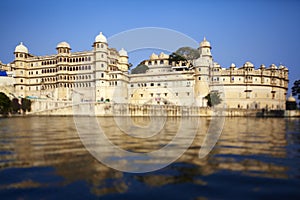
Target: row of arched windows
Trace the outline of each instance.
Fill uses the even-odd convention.
[[[47,60],[49,61],[44,61],[40,64],[45,65],[50,65],[57,64],[57,60]]]
[[[70,67],[64,66],[60,66],[57,68],[42,69],[42,74],[47,73],[57,73],[59,69],[61,72],[62,70],[67,71],[72,71],[87,70],[91,70],[91,66],[90,65],[88,66],[74,66]]]
[[[92,78],[92,76],[90,75],[77,75],[69,76],[61,75],[57,77],[54,77],[42,78],[41,82],[52,82],[60,80],[72,80],[70,81],[75,80],[88,80]]]
[[[59,83],[57,84],[52,84],[46,85],[42,85],[41,88],[43,90],[58,88],[76,88],[87,87],[91,87],[91,83]]]
[[[46,65],[50,65],[57,64],[59,62],[71,62],[69,63],[84,62],[91,61],[91,57],[89,56],[85,56],[87,57],[79,57],[73,58],[61,57],[56,60],[52,60],[44,61],[40,64],[43,66]]]
[[[59,65],[58,70],[71,71],[87,70],[91,70],[91,66],[89,65],[87,66],[74,66],[70,67],[66,66],[60,66]]]
[[[48,69],[42,69],[42,74],[47,73],[56,73],[57,71],[57,69],[55,68],[52,68]]]

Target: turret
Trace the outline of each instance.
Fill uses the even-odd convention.
[[[15,60],[25,60],[28,56],[28,50],[26,46],[24,46],[22,42],[17,46],[16,47],[14,52],[15,56]]]
[[[107,79],[108,59],[108,46],[106,37],[100,31],[99,35],[96,36],[95,41],[93,44],[94,50],[95,70],[95,75],[96,83],[95,81],[96,89],[96,100],[105,99],[107,98],[106,93]]]
[[[27,66],[26,59],[27,59],[29,55],[27,47],[23,45],[22,41],[18,46],[17,45],[14,52],[15,58],[14,66],[15,80],[15,90],[18,96],[20,96],[25,97],[27,88],[26,89],[27,81]]]
[[[200,57],[207,57],[212,58],[211,51],[211,46],[209,41],[207,41],[205,37],[204,37],[203,41],[200,44],[199,50],[200,54]]]
[[[70,45],[66,42],[60,42],[57,46],[56,48],[58,52],[58,54],[65,55],[71,54],[70,53],[70,49],[71,51]]]
[[[118,58],[119,64],[119,69],[124,72],[127,72],[128,70],[129,65],[128,62],[128,56],[127,52],[123,47],[119,52],[119,60]]]

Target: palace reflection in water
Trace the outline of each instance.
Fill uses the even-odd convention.
[[[0,195],[9,198],[22,198],[27,199],[47,197],[53,199],[61,197],[88,198],[98,197],[117,198],[140,198],[146,194],[143,199],[158,197],[162,198],[173,197],[173,199],[190,197],[191,199],[232,197],[231,187],[237,187],[235,199],[239,197],[239,193],[251,197],[255,197],[273,195],[277,192],[279,196],[289,194],[295,197],[300,195],[297,190],[300,185],[299,181],[300,173],[300,127],[299,119],[267,118],[226,118],[223,131],[216,145],[207,157],[201,159],[197,156],[210,122],[210,118],[168,118],[164,128],[159,134],[147,139],[133,138],[120,131],[116,125],[114,118],[97,118],[111,141],[124,149],[135,152],[146,152],[155,150],[170,142],[175,135],[181,120],[197,121],[200,125],[196,136],[191,146],[178,160],[167,167],[154,172],[138,174],[124,173],[110,168],[97,161],[85,148],[78,137],[73,117],[29,117],[27,118],[0,119]],[[150,118],[133,118],[134,123],[142,125],[149,123]],[[147,196],[151,192],[152,196]],[[281,190],[276,189],[279,186]]]

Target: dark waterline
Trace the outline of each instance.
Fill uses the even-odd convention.
[[[205,158],[199,160],[198,153],[209,124],[210,118],[199,118],[200,127],[192,145],[177,161],[160,170],[147,173],[125,173],[109,168],[98,161],[85,149],[78,136],[74,122],[73,117],[30,117],[20,118],[0,119],[0,199],[198,199],[300,199],[300,119],[268,118],[226,118],[222,134],[212,152]],[[123,134],[114,123],[114,118],[101,118],[103,126],[112,142],[127,150],[138,152],[145,152],[157,149],[162,145],[167,144],[178,129],[179,118],[172,118],[167,120],[162,136],[155,136],[150,140],[134,140]],[[134,118],[135,124],[147,124],[150,119],[144,118]]]

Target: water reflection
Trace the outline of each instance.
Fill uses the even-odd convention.
[[[174,163],[163,169],[155,172],[142,174],[128,174],[111,169],[100,163],[84,148],[76,132],[73,118],[63,117],[32,117],[28,118],[0,119],[0,194],[6,194],[10,192],[11,197],[21,197],[19,193],[13,193],[14,190],[27,188],[48,189],[55,187],[65,189],[60,191],[62,195],[72,188],[74,183],[83,183],[88,185],[85,193],[104,197],[109,194],[130,194],[137,192],[136,188],[140,188],[139,192],[146,192],[152,187],[162,189],[166,186],[181,187],[182,191],[188,190],[184,184],[198,188],[196,191],[186,192],[193,197],[200,197],[200,192],[209,186],[213,186],[220,182],[214,176],[220,176],[229,173],[234,173],[239,176],[241,180],[245,177],[253,177],[279,179],[297,179],[300,175],[299,162],[300,152],[299,119],[261,118],[226,118],[224,128],[221,136],[215,147],[209,155],[202,159],[198,157],[199,150],[208,128],[210,119],[204,118],[190,119],[199,121],[201,125],[191,147]],[[168,118],[165,127],[159,134],[147,139],[141,138],[133,138],[127,135],[115,126],[114,118],[100,118],[109,139],[115,144],[124,149],[134,152],[142,152],[153,151],[170,142],[178,129],[179,118]],[[134,123],[143,125],[147,124],[149,119],[145,118],[135,118]],[[238,184],[237,180],[228,180],[233,184]],[[210,197],[210,194],[204,194],[205,197]],[[226,184],[222,187],[227,188]]]

